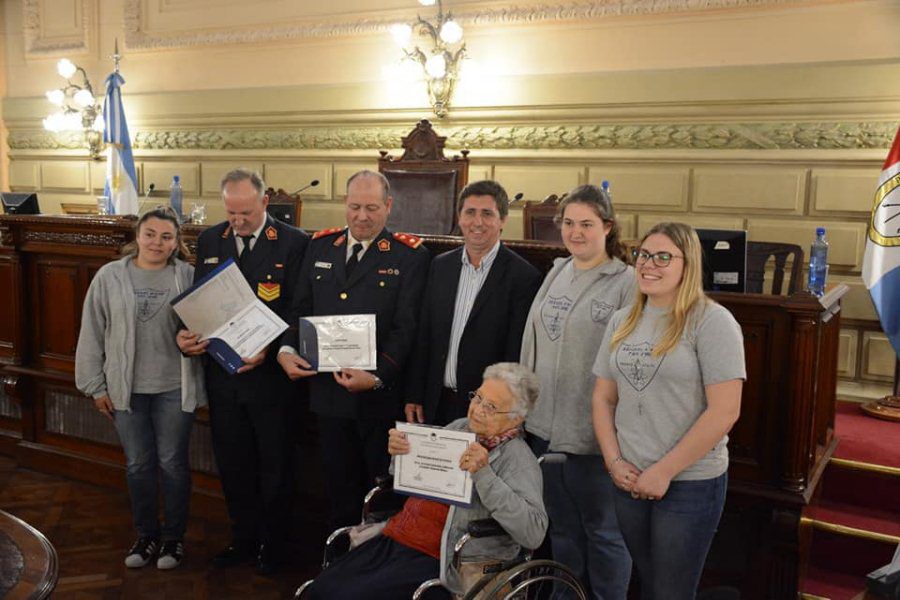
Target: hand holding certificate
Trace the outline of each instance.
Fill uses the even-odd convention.
[[[461,459],[471,443],[476,441],[475,433],[447,429],[440,427],[397,422],[396,430],[404,433],[409,444],[409,453],[396,455],[394,467],[394,492],[423,497],[462,506],[469,506],[472,501],[472,480],[470,471],[460,468]]]
[[[287,328],[287,324],[256,297],[234,261],[229,260],[170,302],[176,313],[190,330],[199,334],[202,339],[209,339],[207,350],[228,372],[234,373],[244,364],[241,357],[252,357],[259,354]]]

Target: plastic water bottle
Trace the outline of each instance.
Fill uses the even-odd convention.
[[[604,179],[601,183],[601,188],[610,198],[611,200],[611,186],[609,181]]]
[[[816,237],[811,245],[810,252],[808,287],[809,292],[817,296],[822,296],[824,293],[825,284],[828,268],[827,257],[829,245],[825,238],[825,227],[818,227],[816,230]]]
[[[183,222],[183,192],[179,176],[175,174],[170,189],[170,206],[178,216],[179,220]]]

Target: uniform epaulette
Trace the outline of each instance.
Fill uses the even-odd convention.
[[[342,227],[334,227],[336,228],[331,228],[317,231],[313,234],[312,239],[314,240],[330,235],[341,232],[345,229]]]
[[[411,234],[407,233],[395,232],[393,235],[394,239],[403,244],[409,247],[414,249],[419,247],[422,243],[422,238],[418,236]]]

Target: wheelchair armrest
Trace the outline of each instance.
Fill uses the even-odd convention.
[[[505,530],[502,527],[496,520],[489,518],[469,522],[467,530],[470,536],[474,538],[493,537],[506,534]]]
[[[384,489],[388,489],[392,488],[393,484],[393,475],[383,475],[381,476],[377,476],[375,479],[376,487]]]

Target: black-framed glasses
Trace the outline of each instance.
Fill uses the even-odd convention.
[[[654,265],[660,268],[668,267],[672,260],[676,258],[684,258],[680,255],[676,255],[666,251],[661,251],[654,253],[650,253],[645,250],[641,249],[632,252],[636,264],[641,265],[652,259]]]
[[[493,402],[484,398],[478,391],[471,391],[468,395],[470,402],[474,403],[476,406],[480,405],[484,413],[489,417],[500,414],[508,414],[514,411],[499,411]]]

